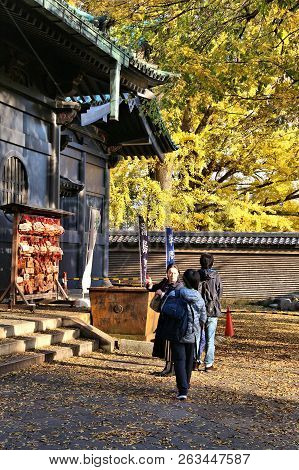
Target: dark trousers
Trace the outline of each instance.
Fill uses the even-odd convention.
[[[191,377],[193,365],[194,345],[193,343],[185,343],[171,342],[172,358],[174,364],[177,386],[179,394],[187,395]]]

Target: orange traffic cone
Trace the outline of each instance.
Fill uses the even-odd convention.
[[[226,323],[225,332],[225,336],[229,336],[230,337],[234,336],[234,330],[232,320],[232,316],[230,310],[230,306],[227,307],[226,318]]]

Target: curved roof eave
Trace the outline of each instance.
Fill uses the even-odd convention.
[[[148,79],[148,84],[150,87],[162,84],[172,77],[177,75],[168,72],[162,71],[157,68],[152,64],[137,58],[133,53],[124,47],[116,44],[114,40],[103,33],[86,19],[81,17],[66,3],[62,3],[58,0],[26,0],[21,0],[28,6],[34,9],[47,18],[55,16],[55,23],[61,27],[67,32],[76,33],[76,39],[82,42],[86,45],[86,41],[91,44],[103,54],[103,53],[119,62],[123,66],[130,72],[135,74],[139,74]]]

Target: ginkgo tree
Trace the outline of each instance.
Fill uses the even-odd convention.
[[[114,227],[131,226],[139,213],[146,216],[150,228],[159,229],[171,224],[175,229],[198,230],[215,230],[290,231],[299,229],[298,209],[299,191],[298,98],[299,73],[298,68],[299,2],[295,0],[142,0],[138,1],[124,0],[87,0],[76,3],[95,14],[108,13],[117,21],[112,33],[120,44],[129,46],[130,50],[138,49],[140,38],[144,38],[152,48],[150,60],[160,68],[175,73],[174,78],[155,91],[162,116],[179,148],[174,154],[168,154],[163,165],[155,160],[123,160],[111,173],[111,222]]]

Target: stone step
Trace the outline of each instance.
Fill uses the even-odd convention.
[[[13,372],[46,362],[60,362],[74,356],[82,356],[91,354],[99,348],[98,340],[74,339],[71,342],[48,346],[43,351],[43,349],[31,351],[27,351],[0,356],[0,376],[6,374]]]
[[[0,341],[0,356],[12,355],[13,354],[24,353],[26,350],[26,344],[24,340],[10,339],[4,339]]]
[[[33,349],[37,349],[48,346],[52,344],[63,343],[70,341],[80,336],[80,329],[66,329],[60,328],[62,329],[48,330],[42,333],[34,333],[28,336],[22,337],[26,342],[26,349],[28,350]]]
[[[47,350],[39,351],[45,354],[45,361],[48,362],[60,362],[74,356],[74,352],[72,348],[69,346],[63,345],[54,345],[56,346],[51,346],[46,349]]]
[[[62,343],[57,345],[53,345],[48,347],[44,350],[40,350],[41,353],[45,354],[47,362],[51,362],[56,361],[58,362],[74,356],[82,356],[90,354],[99,348],[98,340],[89,340],[80,338],[67,343]]]
[[[0,314],[0,325],[2,328],[6,325],[9,325],[9,321],[13,320],[20,321],[20,326],[24,321],[32,323],[35,323],[35,328],[34,332],[41,331],[49,330],[58,328],[62,326],[62,319],[57,317],[46,317],[29,315],[13,314]],[[18,328],[21,329],[21,326]]]
[[[61,329],[63,328],[50,331],[48,330],[43,333],[32,333],[28,335],[9,339],[8,338],[0,340],[0,356],[5,355],[25,352],[26,350],[39,349],[44,348],[53,344],[67,342],[75,339],[80,336],[80,329]]]
[[[36,323],[33,321],[28,321],[17,319],[9,319],[1,318],[0,321],[0,326],[2,335],[2,338],[9,337],[25,335],[29,333],[33,333],[38,330],[36,330]]]
[[[68,324],[64,326],[72,326],[72,317],[74,320],[79,319],[85,323],[89,324],[91,323],[90,312],[84,312],[71,308],[69,310],[65,310],[55,309],[52,307],[48,309],[41,308],[37,308],[34,312],[30,312],[21,308],[11,310],[6,307],[3,307],[1,303],[0,308],[0,318],[23,319],[30,320],[35,317],[42,318],[47,318],[64,320]]]
[[[45,312],[41,311],[32,313],[22,310],[0,310],[0,375],[19,370],[36,364],[40,364],[44,362],[57,362],[66,360],[75,356],[80,356],[89,355],[99,348],[99,342],[103,346],[103,341],[107,339],[102,337],[104,333],[95,331],[90,325],[90,315],[85,313],[84,315],[70,312]]]
[[[31,352],[26,352],[22,354],[15,354],[3,356],[0,357],[0,376],[9,373],[13,372],[43,363],[46,359],[45,354],[41,353]]]
[[[73,350],[74,352],[74,356],[82,356],[87,355],[93,352],[94,351],[99,349],[99,340],[95,339],[93,340],[83,339],[81,338],[71,342],[70,346]]]

